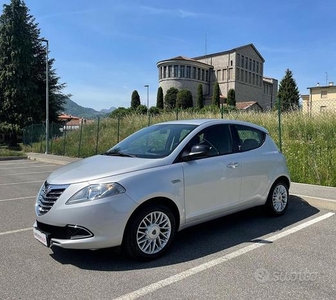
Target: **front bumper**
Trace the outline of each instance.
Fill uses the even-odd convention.
[[[47,247],[51,247],[55,246],[63,248],[72,249],[97,249],[117,246],[121,244],[121,242],[114,242],[114,239],[109,239],[103,236],[99,237],[95,237],[90,231],[82,227],[74,225],[67,225],[63,227],[46,224],[35,221],[33,226],[34,234],[35,238]]]
[[[34,225],[34,237],[48,247],[56,246],[71,249],[96,249],[120,246],[122,242],[124,231],[128,220],[138,205],[125,194],[121,194],[116,196],[70,205],[65,203],[69,199],[68,195],[74,192],[68,193],[64,192],[48,212],[42,215],[37,215]]]

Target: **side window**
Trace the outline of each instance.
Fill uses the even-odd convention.
[[[210,146],[211,148],[210,152],[210,156],[220,155],[225,154],[231,153],[232,151],[232,144],[233,146],[230,130],[230,128],[228,124],[222,124],[220,125],[215,125],[207,128],[201,132],[200,132],[199,136],[201,145],[202,144],[206,144]]]
[[[251,127],[239,125],[235,125],[240,141],[240,150],[242,151],[246,151],[250,150],[255,149],[262,145],[265,139],[265,133],[257,129]]]

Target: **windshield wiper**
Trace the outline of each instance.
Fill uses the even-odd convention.
[[[123,152],[117,151],[119,152],[105,152],[104,155],[110,156],[114,156],[129,157],[137,157],[134,155],[128,154]]]

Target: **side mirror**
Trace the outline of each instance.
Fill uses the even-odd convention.
[[[199,144],[193,145],[190,151],[185,150],[182,154],[181,156],[182,160],[186,161],[194,159],[199,158],[207,157],[210,151],[211,147],[207,145]]]

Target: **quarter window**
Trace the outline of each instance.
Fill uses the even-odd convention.
[[[265,139],[266,135],[265,133],[257,129],[250,127],[242,125],[235,125],[235,127],[237,131],[239,139],[239,143],[238,147],[240,151],[246,151],[258,148],[262,145]]]

